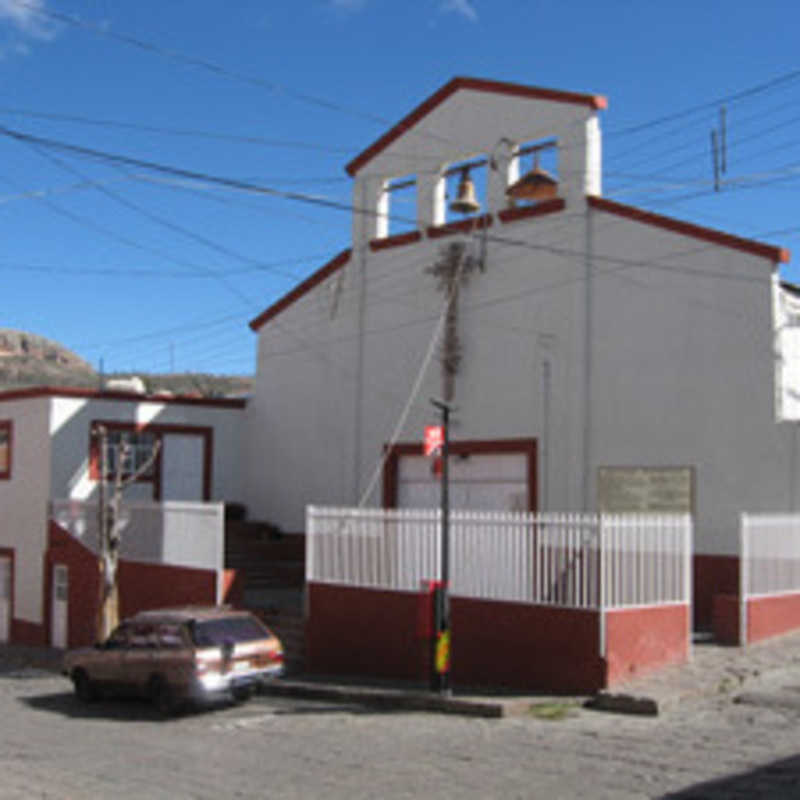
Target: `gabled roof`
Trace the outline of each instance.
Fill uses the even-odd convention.
[[[347,263],[351,255],[351,248],[342,251],[329,262],[260,314],[248,324],[253,331],[257,331],[267,322],[279,314],[285,309]]]
[[[607,99],[600,95],[584,94],[470,77],[455,77],[437,91],[345,166],[346,171],[353,177],[367,163],[456,92],[463,89],[508,95],[522,98],[583,105],[596,109],[607,109]]]
[[[118,401],[159,403],[175,405],[189,405],[228,408],[244,408],[246,404],[245,399],[235,398],[212,398],[176,395],[146,394],[140,394],[129,392],[105,391],[75,387],[40,386],[14,389],[0,392],[0,402],[42,397],[63,397]]]
[[[756,241],[647,211],[598,196],[589,196],[587,200],[590,207],[652,226],[721,246],[730,248],[768,259],[775,263],[788,263],[791,255],[787,249]]]

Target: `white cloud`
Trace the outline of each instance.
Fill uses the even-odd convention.
[[[0,23],[6,22],[19,32],[33,38],[44,39],[53,38],[53,27],[49,19],[42,15],[45,7],[44,0],[0,0]]]
[[[469,0],[443,0],[440,7],[442,12],[447,13],[454,13],[459,14],[471,22],[478,22],[478,15],[476,10]]]

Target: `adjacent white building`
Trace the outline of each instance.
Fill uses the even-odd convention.
[[[66,514],[65,529],[87,512],[86,506],[97,502],[100,468],[97,424],[103,424],[111,441],[123,435],[132,447],[132,459],[143,461],[157,441],[160,447],[155,463],[125,493],[126,503],[158,503],[162,501],[192,501],[196,503],[239,499],[242,401],[152,397],[120,392],[99,392],[76,389],[36,388],[0,393],[0,629],[1,638],[34,643],[48,641],[50,577],[47,562],[52,549],[51,506],[55,501]],[[194,542],[180,530],[171,537],[181,543],[182,553],[177,553],[163,537],[162,526],[148,534],[162,536],[158,553],[150,541],[150,551],[142,555],[142,547],[127,546],[134,559],[183,567],[201,567],[222,574],[222,544],[209,556],[208,543]],[[72,575],[71,586],[77,591],[85,575]],[[88,540],[81,545],[88,552],[97,542]],[[171,574],[171,580],[180,584],[181,572]]]

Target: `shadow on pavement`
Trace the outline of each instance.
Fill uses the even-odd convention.
[[[671,793],[662,796],[661,800],[746,800],[787,800],[800,797],[800,755],[772,762],[756,769],[715,780],[701,783],[675,793]]]
[[[237,704],[224,699],[184,706],[173,716],[163,717],[146,699],[137,697],[123,698],[103,698],[90,703],[81,703],[72,692],[60,692],[19,698],[19,702],[34,710],[58,714],[66,718],[89,720],[111,720],[123,722],[170,722],[188,718],[205,716],[216,719],[227,711],[227,715],[244,718],[266,712],[276,716],[333,714],[337,713],[360,714],[387,714],[394,713],[392,709],[367,708],[356,704],[319,701],[282,700],[277,702],[254,698],[243,704]]]

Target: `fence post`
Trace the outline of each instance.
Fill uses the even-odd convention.
[[[598,541],[598,602],[599,624],[599,656],[605,660],[607,655],[606,650],[607,643],[606,638],[605,594],[606,590],[606,553],[605,518],[602,514],[594,518],[595,524],[597,525]]]
[[[739,592],[739,642],[741,646],[747,645],[747,593],[749,581],[749,544],[748,540],[749,524],[748,514],[742,513],[740,517]]]
[[[685,573],[684,582],[684,597],[688,608],[687,639],[688,647],[687,657],[690,662],[693,657],[693,612],[694,608],[693,597],[693,531],[694,527],[693,522],[693,516],[687,515],[684,519],[684,567]]]

